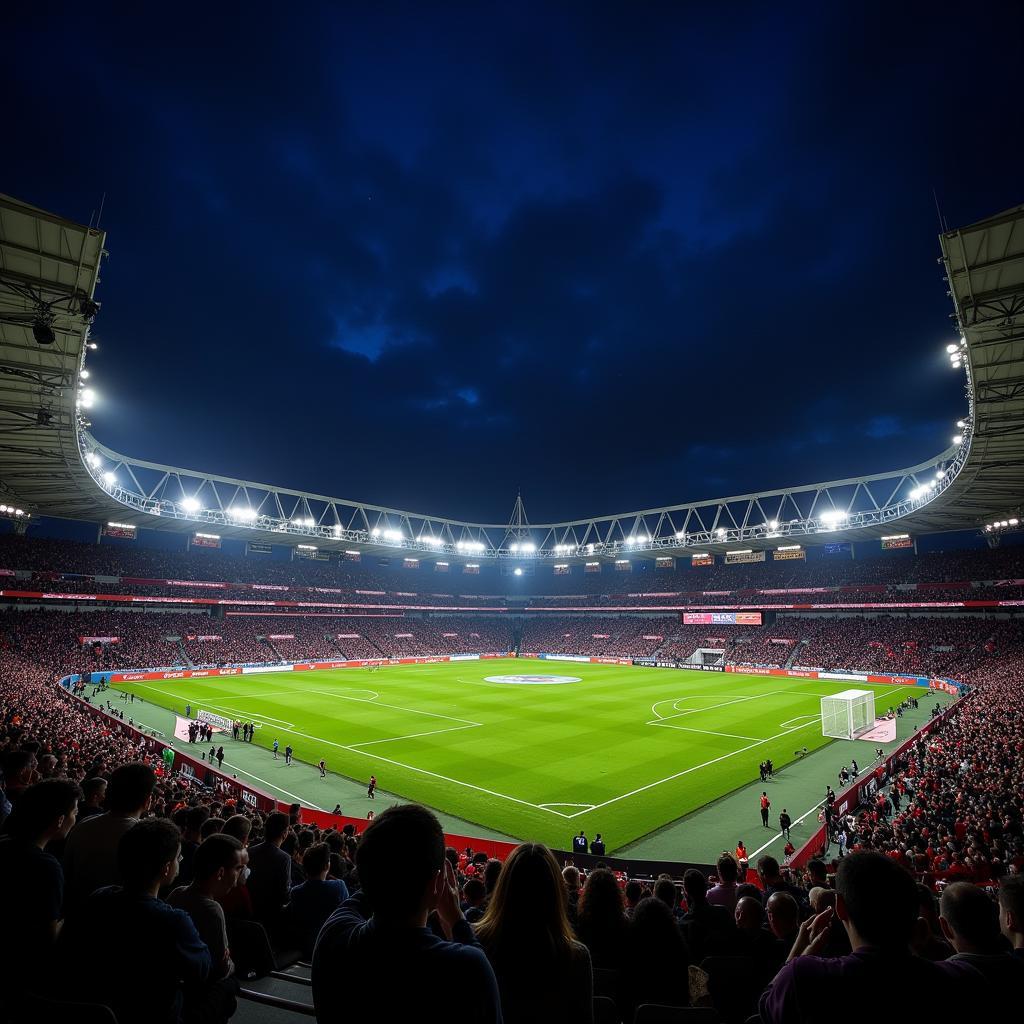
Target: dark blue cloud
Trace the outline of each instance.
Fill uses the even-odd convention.
[[[1020,201],[1022,21],[1019,5],[978,3],[967,14],[911,5],[691,8],[659,3],[639,5],[314,7],[291,19],[272,8],[185,7],[122,18],[116,9],[19,8],[0,84],[16,102],[3,189],[60,213],[86,220],[103,195],[111,256],[104,270],[94,380],[103,401],[94,418],[100,439],[140,457],[439,513],[502,520],[520,487],[537,519],[600,513],[878,471],[918,461],[945,447],[964,406],[961,387],[940,354],[952,331],[937,257],[934,189],[951,224],[968,222]]]

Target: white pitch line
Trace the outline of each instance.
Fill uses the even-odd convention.
[[[731,738],[748,741],[753,741],[759,738],[715,731],[699,729],[675,725],[664,721],[654,720],[646,723],[648,725],[660,726],[681,731],[687,731],[720,737]]]
[[[600,809],[621,800],[656,787],[662,784],[682,777],[693,772],[725,760],[763,744],[800,730],[816,723],[813,722],[787,730],[775,735],[750,744],[735,751],[720,756],[702,764],[697,765],[615,797],[593,806],[594,810]]]
[[[417,710],[378,701],[367,701],[349,697],[329,691],[311,689],[300,691],[306,693],[318,693],[336,697],[340,699],[364,703],[372,703],[377,707],[385,707],[410,713],[454,721],[469,725],[479,726],[483,724],[465,719],[433,712]]]
[[[353,744],[351,748],[355,749],[377,744],[395,742],[408,739],[434,735],[439,735],[462,730],[479,727],[475,725],[463,725],[446,728],[399,736],[390,737]]]
[[[296,801],[301,803],[306,799],[290,792],[238,766],[225,761],[224,765],[261,783],[287,796],[291,797]],[[312,809],[320,811],[325,811],[325,809],[312,804]]]
[[[755,857],[777,841],[779,839],[784,837],[781,831],[779,833],[751,854],[748,859],[748,864]],[[793,825],[799,824],[809,815],[816,811],[821,807],[820,801],[802,815],[793,821]]]
[[[528,801],[456,779],[426,769],[411,765],[348,745],[294,730],[289,731],[294,735],[355,753],[446,782],[535,809],[548,811],[564,818],[573,818],[589,811],[584,810],[572,815],[565,815],[541,804],[536,804]],[[648,784],[600,803],[590,806],[590,810],[596,810],[722,761],[770,741],[800,730],[816,723],[810,722],[805,725],[786,730],[774,736],[750,744],[737,750]],[[177,694],[151,687],[156,691],[180,699]]]

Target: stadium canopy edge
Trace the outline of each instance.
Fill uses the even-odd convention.
[[[1024,205],[938,237],[952,304],[949,359],[963,376],[966,410],[950,410],[950,422],[962,417],[961,441],[919,465],[889,472],[556,523],[529,524],[520,501],[508,523],[478,523],[397,509],[154,463],[122,454],[103,445],[90,431],[86,377],[91,324],[99,308],[95,298],[106,241],[103,232],[0,195],[0,368],[7,390],[0,407],[0,499],[43,515],[189,533],[206,532],[258,542],[414,557],[560,562],[722,553],[749,546],[753,551],[865,540],[889,535],[979,529],[984,520],[1012,514],[1024,497]]]

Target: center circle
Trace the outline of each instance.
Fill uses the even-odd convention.
[[[502,684],[519,685],[554,685],[580,682],[582,677],[559,675],[524,674],[512,674],[510,675],[498,675],[485,677],[485,681]]]

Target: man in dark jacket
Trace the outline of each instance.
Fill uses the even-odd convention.
[[[318,1020],[324,1024],[341,1020],[400,1020],[427,1024],[472,1021],[478,1024],[501,1024],[499,993],[493,970],[461,912],[454,870],[444,856],[444,837],[439,821],[429,810],[414,804],[387,808],[365,831],[357,852],[357,871],[363,888],[328,919],[317,940],[312,967],[313,996]],[[426,924],[433,911],[449,942],[438,937]]]
[[[165,819],[149,818],[134,825],[120,840],[116,856],[123,885],[101,888],[85,900],[78,911],[69,917],[62,932],[58,958],[63,968],[54,974],[69,986],[65,995],[111,1006],[120,1024],[181,1024],[185,989],[205,982],[211,970],[211,956],[187,913],[170,907],[157,897],[161,889],[170,886],[177,876],[181,839],[177,827]],[[97,971],[96,954],[106,949],[116,958],[116,968]]]

